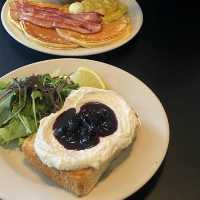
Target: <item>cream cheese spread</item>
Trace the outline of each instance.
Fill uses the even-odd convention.
[[[36,153],[42,162],[48,166],[53,167],[59,170],[73,170],[86,168],[91,167],[98,169],[106,162],[113,159],[117,153],[129,146],[132,142],[136,134],[136,129],[138,125],[138,120],[137,116],[133,110],[122,97],[115,92],[111,90],[106,90],[87,87],[81,87],[80,89],[72,91],[70,95],[66,99],[62,109],[55,113],[53,113],[46,117],[41,120],[34,144],[34,148]],[[89,102],[97,102],[105,104],[113,110],[116,116],[118,124],[117,130],[111,135],[105,137],[101,137],[99,143],[95,146],[91,148],[77,151],[78,150],[69,150],[65,148],[58,142],[53,133],[53,125],[57,117],[65,111],[71,108],[75,108],[78,113],[81,106]]]

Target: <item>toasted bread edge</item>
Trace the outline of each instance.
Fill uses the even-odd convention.
[[[75,194],[79,196],[82,196],[87,194],[91,191],[98,181],[100,177],[103,173],[105,169],[105,167],[100,168],[102,169],[87,168],[78,170],[68,171],[62,170],[58,170],[54,168],[49,167],[41,162],[34,150],[34,147],[33,147],[35,136],[29,136],[24,142],[22,146],[22,150],[28,160],[34,167],[42,172],[52,180],[54,181],[60,186]]]

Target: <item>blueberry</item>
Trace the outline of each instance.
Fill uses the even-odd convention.
[[[54,134],[57,139],[65,148],[70,149],[79,150],[93,147],[99,143],[99,137],[104,137],[113,133],[114,133],[117,128],[117,122],[116,117],[113,111],[107,106],[103,104],[94,102],[90,102],[82,106],[79,113],[76,114],[75,110],[76,109],[72,108],[66,111],[59,116],[53,126],[54,128]]]
[[[59,136],[57,137],[64,135],[64,132],[62,127],[60,128],[59,128],[55,130],[54,131],[55,136]]]

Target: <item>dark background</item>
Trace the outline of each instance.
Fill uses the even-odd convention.
[[[102,61],[119,67],[133,74],[149,86],[158,95],[166,110],[170,124],[171,135],[169,149],[164,162],[156,174],[140,191],[128,198],[128,200],[196,200],[200,199],[200,134],[200,119],[199,115],[200,111],[200,53],[199,49],[200,21],[198,6],[194,5],[194,1],[180,2],[173,0],[166,1],[160,0],[138,0],[144,14],[144,24],[139,34],[130,42],[126,45],[116,50],[103,54],[85,57],[91,59]],[[19,44],[11,38],[0,24],[0,76],[18,67],[34,62],[59,57],[44,54],[31,50]],[[0,8],[5,1],[0,0]]]

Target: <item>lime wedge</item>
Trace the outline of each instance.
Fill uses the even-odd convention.
[[[79,84],[82,87],[91,87],[103,89],[106,89],[106,86],[104,82],[100,76],[95,72],[91,69],[84,67],[79,67],[70,77],[72,81]]]

